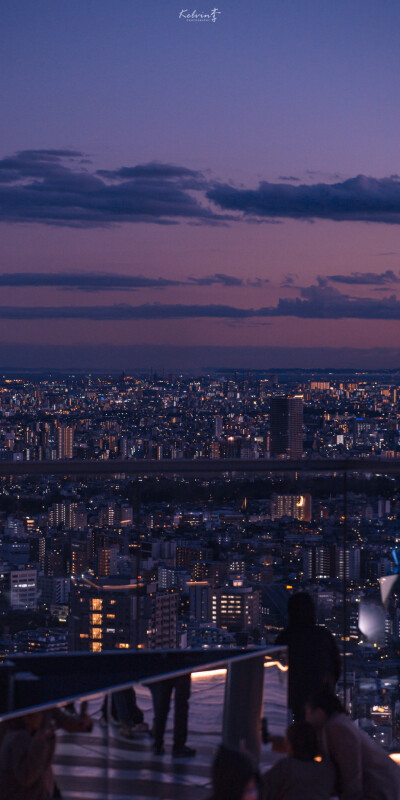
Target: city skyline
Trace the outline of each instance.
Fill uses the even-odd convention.
[[[399,146],[396,135],[400,119],[397,86],[400,11],[393,1],[383,8],[374,1],[315,5],[311,2],[245,4],[242,0],[222,0],[215,21],[187,19],[176,0],[123,3],[69,4],[20,1],[4,10],[2,105],[8,122],[0,136],[0,196],[3,248],[0,266],[0,368],[128,369],[143,368],[254,368],[298,367],[397,368],[400,362],[396,341],[400,316],[400,250],[397,239],[400,216]]]

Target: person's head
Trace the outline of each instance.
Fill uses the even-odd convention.
[[[305,706],[306,714],[306,720],[316,728],[321,728],[333,714],[340,713],[345,713],[345,709],[338,697],[326,686],[310,696],[307,701]]]
[[[316,732],[314,727],[308,722],[295,722],[288,727],[286,734],[288,748],[289,754],[295,758],[305,761],[313,761],[318,754],[318,745]]]
[[[258,770],[250,755],[239,750],[221,745],[218,749],[213,761],[212,769],[213,796],[219,800],[257,800],[259,796],[259,775]]]
[[[36,733],[42,725],[44,720],[44,712],[40,711],[36,711],[29,714],[3,721],[0,725],[0,747],[2,744],[4,739],[10,731],[20,730],[25,731],[30,734]]]
[[[312,598],[308,593],[302,592],[291,595],[288,601],[288,609],[289,624],[293,626],[316,625],[316,615],[314,603]]]

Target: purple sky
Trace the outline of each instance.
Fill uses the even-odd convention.
[[[46,366],[73,366],[76,353],[84,367],[107,352],[105,368],[112,367],[118,347],[123,344],[127,369],[135,366],[142,345],[142,364],[161,346],[159,363],[179,367],[201,352],[202,365],[213,365],[205,347],[218,346],[218,364],[237,347],[247,347],[254,366],[312,363],[312,348],[323,347],[325,363],[346,363],[346,347],[362,354],[371,366],[381,364],[384,347],[388,366],[398,366],[397,340],[400,320],[400,99],[400,4],[394,1],[342,0],[222,0],[220,4],[183,5],[175,0],[14,0],[2,8],[1,92],[0,165],[1,253],[0,276],[0,366],[33,364],[32,358]],[[180,10],[209,12],[216,6],[221,13],[215,23],[179,20]],[[317,352],[314,365],[323,366]]]

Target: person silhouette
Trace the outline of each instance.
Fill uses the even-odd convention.
[[[296,721],[303,721],[305,717],[305,704],[309,696],[324,686],[329,687],[333,692],[340,675],[341,669],[339,649],[331,632],[324,626],[317,625],[315,607],[312,597],[308,593],[300,592],[290,596],[288,603],[288,613],[289,623],[286,629],[279,634],[275,644],[288,645],[289,672],[288,681],[288,704]]]

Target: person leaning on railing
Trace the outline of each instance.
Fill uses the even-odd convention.
[[[55,781],[52,769],[52,763],[56,741],[55,728],[60,727],[70,732],[91,732],[92,722],[86,711],[86,704],[82,703],[80,714],[70,714],[58,708],[50,712],[39,711],[3,722],[0,727],[0,800],[51,800],[62,796]]]
[[[288,661],[289,665],[288,686],[288,704],[293,713],[295,721],[304,721],[304,711],[307,698],[314,692],[326,685],[334,691],[341,669],[339,649],[331,632],[324,626],[317,625],[315,607],[312,597],[307,593],[299,592],[290,596],[288,603],[288,611],[289,623],[283,632],[279,634],[276,640],[276,644],[288,646]]]

